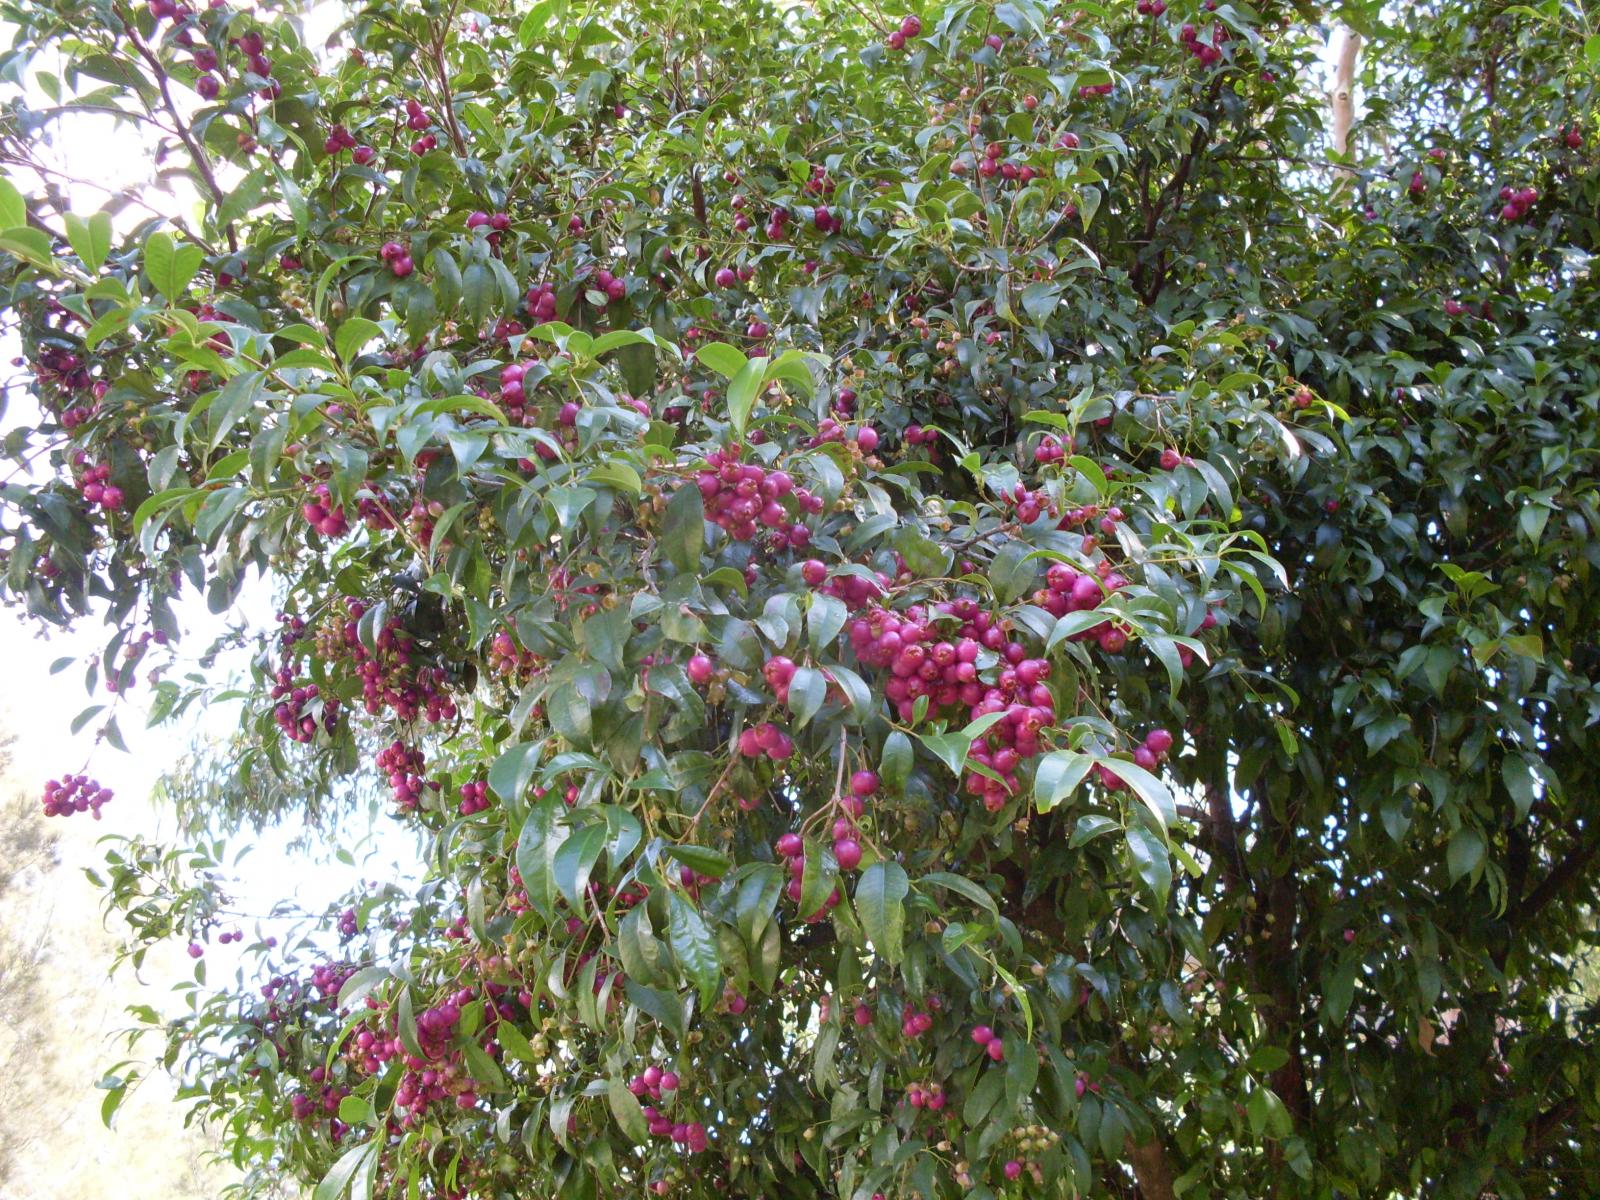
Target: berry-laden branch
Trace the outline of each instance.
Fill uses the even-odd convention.
[[[162,104],[172,123],[171,128],[182,141],[215,206],[220,206],[226,197],[218,182],[208,155],[196,140],[173,100],[165,66],[139,35],[131,15],[124,10],[117,9],[124,36],[150,68],[159,92]],[[232,222],[224,226],[230,250],[237,251],[238,245]]]

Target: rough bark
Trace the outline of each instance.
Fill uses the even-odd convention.
[[[1130,1138],[1127,1143],[1126,1149],[1138,1186],[1140,1200],[1175,1200],[1173,1177],[1163,1145],[1156,1139],[1137,1144]]]

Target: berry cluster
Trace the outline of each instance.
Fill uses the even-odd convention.
[[[85,502],[108,511],[117,511],[123,507],[125,497],[121,488],[109,482],[111,468],[109,464],[88,465],[80,450],[75,457],[82,472],[78,477],[77,484],[80,493]]]
[[[915,15],[907,15],[903,19],[898,28],[892,31],[885,39],[885,43],[891,50],[903,50],[909,40],[917,38],[922,33],[922,24],[919,17]]]
[[[324,536],[332,538],[344,536],[350,529],[344,506],[336,503],[330,488],[326,483],[317,483],[310,488],[311,498],[301,505],[301,514],[306,523]]]
[[[797,833],[787,833],[778,838],[774,848],[787,861],[790,877],[786,892],[790,900],[798,904],[803,896],[803,880],[806,864],[803,839]],[[835,886],[818,911],[803,916],[807,923],[816,923],[824,919],[829,911],[838,906],[842,899],[839,889]]]
[[[425,789],[438,790],[438,784],[422,777],[427,765],[420,749],[408,747],[399,739],[379,752],[375,765],[387,777],[395,803],[402,812],[413,813],[419,808]]]
[[[775,725],[769,722],[743,730],[738,739],[738,750],[742,756],[750,758],[766,757],[778,761],[785,760],[793,754],[795,746],[792,739]]]
[[[78,354],[58,346],[48,345],[40,348],[34,367],[37,382],[42,388],[53,385],[68,390],[82,390],[90,387],[91,381],[88,368]],[[97,390],[97,399],[104,389],[100,386]]]
[[[501,631],[490,640],[488,652],[488,666],[491,671],[510,680],[525,682],[538,670],[540,661],[536,655],[520,646],[513,634],[507,631]]]
[[[1004,1061],[1004,1046],[1001,1037],[990,1027],[986,1025],[977,1025],[971,1032],[972,1041],[993,1061],[998,1062]]]
[[[1501,189],[1499,195],[1502,205],[1500,216],[1503,221],[1510,222],[1521,221],[1539,198],[1537,190],[1531,187],[1520,189],[1514,189],[1508,186]]]
[[[502,211],[491,214],[481,211],[474,211],[466,218],[466,226],[470,231],[487,226],[490,230],[488,241],[496,247],[499,243],[499,235],[510,229],[511,219],[508,213]]]
[[[673,1122],[652,1105],[645,1105],[642,1109],[652,1136],[668,1139],[691,1153],[700,1153],[708,1150],[708,1138],[706,1128],[701,1122]]]
[[[1192,23],[1185,23],[1180,30],[1180,41],[1187,49],[1190,54],[1206,66],[1213,66],[1223,58],[1222,48],[1230,39],[1229,31],[1219,22],[1214,24],[1209,44],[1200,40],[1198,31]]]
[[[432,118],[415,98],[406,100],[407,118],[407,128],[415,132],[429,130],[433,123]],[[413,155],[422,155],[436,148],[438,143],[435,135],[429,131],[413,142],[410,148]]]
[[[1005,154],[1005,145],[998,140],[986,144],[982,156],[977,160],[976,171],[983,179],[998,177],[1009,182],[1030,183],[1037,175],[1035,168],[1027,164],[1019,164],[1009,159],[1001,161]],[[990,333],[987,344],[996,344],[999,340],[998,334]]]
[[[1079,86],[1078,96],[1083,99],[1087,99],[1109,95],[1114,91],[1114,84],[1110,82],[1100,84]]]
[[[404,246],[397,241],[388,241],[380,248],[379,256],[395,277],[402,278],[410,275],[414,270],[414,262]]]
[[[1133,749],[1132,760],[1135,765],[1147,771],[1154,771],[1168,755],[1174,744],[1174,736],[1165,728],[1153,728],[1147,734],[1142,744]],[[1099,782],[1110,791],[1124,790],[1128,786],[1115,769],[1104,764],[1099,764],[1096,769]]]
[[[1001,492],[999,497],[1003,503],[1014,509],[1016,519],[1024,525],[1031,524],[1043,515],[1056,515],[1057,509],[1054,501],[1044,489],[1031,490],[1024,484],[1018,483],[1015,487]]]
[[[309,1074],[310,1082],[321,1085],[315,1098],[301,1091],[290,1096],[290,1107],[293,1118],[302,1122],[316,1119],[320,1113],[332,1116],[336,1114],[343,1099],[350,1094],[348,1087],[327,1082],[327,1069],[319,1064]],[[334,1136],[336,1141],[342,1135],[342,1129],[336,1129]],[[339,1127],[340,1123],[335,1116],[332,1125]]]
[[[704,501],[706,517],[738,541],[753,541],[763,529],[768,530],[769,546],[776,551],[786,548],[803,548],[811,541],[811,530],[790,514],[790,505],[798,507],[802,514],[819,514],[824,507],[822,499],[802,487],[797,487],[788,472],[740,462],[740,448],[732,446],[710,453],[707,468],[695,477]]]
[[[784,207],[776,207],[772,211],[764,228],[765,236],[772,241],[784,241],[790,214]],[[741,232],[747,231],[750,224],[749,218],[741,214],[735,221],[735,227]]]
[[[334,124],[324,142],[324,152],[330,156],[335,156],[346,150],[352,151],[352,159],[359,165],[367,165],[375,159],[377,153],[370,145],[358,144],[356,139],[343,124]]]
[[[845,443],[847,438],[854,441],[863,454],[872,454],[877,448],[881,438],[875,428],[865,425],[861,426],[850,432],[834,416],[823,417],[819,423],[816,435],[807,442],[807,448],[814,448],[827,443]]]
[[[399,1124],[409,1129],[421,1123],[431,1103],[453,1098],[459,1110],[478,1106],[477,1084],[462,1060],[461,1050],[454,1045],[464,1009],[478,997],[472,988],[463,986],[439,1004],[416,1015],[416,1035],[422,1055],[405,1053],[397,1027],[381,1027],[355,1035],[351,1053],[356,1066],[371,1075],[379,1074],[390,1059],[401,1058],[406,1068],[395,1093],[395,1110],[404,1114]],[[518,1014],[508,997],[505,984],[485,984],[482,1037],[491,1038],[501,1019],[516,1019]],[[499,1044],[487,1039],[482,1050],[491,1056],[499,1053]]]
[[[1156,17],[1163,16],[1167,8],[1165,0],[1137,0],[1136,11],[1139,15],[1145,15]]]
[[[235,39],[233,44],[247,59],[249,73],[260,79],[263,85],[257,94],[264,100],[277,100],[281,94],[281,85],[271,76],[271,62],[264,57],[265,43],[263,35],[257,31],[250,31]]]
[[[829,579],[826,565],[818,559],[808,559],[802,565],[802,577],[808,585],[843,601],[852,609],[858,609],[885,596],[889,579],[879,572],[873,580],[857,574],[842,575]]]
[[[901,1023],[903,1036],[909,1040],[914,1040],[922,1036],[933,1028],[934,1020],[931,1011],[921,1011],[913,1005],[907,1004],[903,1010]],[[934,1000],[930,997],[929,1008],[933,1009],[937,1007]]]
[[[465,783],[459,788],[461,799],[458,812],[463,816],[469,816],[487,810],[490,806],[487,783],[483,781]]]
[[[679,1078],[676,1073],[656,1065],[652,1065],[628,1081],[628,1090],[639,1099],[662,1100],[664,1093],[675,1092],[679,1085]]]
[[[311,986],[323,1000],[331,1000],[337,997],[344,985],[356,971],[356,966],[343,963],[321,963],[312,970]]]
[[[370,606],[354,598],[347,600],[347,617],[318,632],[316,652],[327,661],[346,656],[362,683],[364,709],[369,715],[380,716],[389,708],[400,721],[411,722],[422,716],[431,724],[456,718],[457,705],[446,689],[449,679],[446,669],[418,664],[420,652],[413,637],[393,617],[377,632],[372,652],[362,643],[359,632],[360,621]]]
[[[274,721],[285,736],[299,743],[308,744],[314,740],[318,725],[317,716],[309,710],[320,701],[320,690],[316,684],[308,684],[302,687],[287,687],[284,681],[292,676],[286,669],[279,671],[271,696],[279,701],[274,709]],[[340,711],[339,701],[335,698],[321,699],[321,725],[330,736],[336,729]]]
[[[511,423],[527,427],[536,426],[536,413],[529,401],[525,388],[525,380],[530,369],[528,364],[513,362],[502,367],[499,376],[500,388],[498,397]],[[540,441],[536,448],[541,458],[554,458],[555,450]],[[550,293],[552,315],[554,303],[554,292]]]
[[[90,811],[96,820],[100,820],[100,809],[114,797],[111,789],[101,787],[99,783],[83,774],[67,774],[60,779],[47,781],[43,790],[43,810],[45,816],[65,816]]]
[[[932,1112],[939,1112],[944,1108],[948,1100],[948,1096],[941,1083],[933,1082],[928,1084],[913,1083],[907,1088],[905,1096],[906,1104],[915,1109],[925,1108]]]
[[[545,322],[554,320],[557,314],[557,298],[555,286],[548,282],[530,284],[526,294],[526,302],[529,313],[536,321]]]
[[[625,279],[616,276],[607,269],[597,269],[590,280],[587,292],[598,298],[595,302],[601,307],[625,298],[627,293],[627,284]]]
[[[1073,439],[1068,438],[1064,441],[1054,435],[1045,435],[1036,445],[1033,453],[1034,461],[1041,465],[1052,465],[1061,463],[1070,454],[1075,452],[1076,447]]]

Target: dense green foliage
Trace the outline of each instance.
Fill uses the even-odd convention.
[[[1597,1016],[1570,984],[1596,888],[1600,581],[1600,302],[1592,277],[1600,167],[1590,110],[1600,43],[1573,2],[1301,3],[961,2],[919,14],[679,0],[608,5],[371,3],[323,47],[304,46],[293,15],[53,0],[0,6],[21,32],[0,74],[53,96],[50,110],[9,102],[7,152],[22,163],[62,112],[118,110],[203,197],[194,219],[69,214],[56,184],[0,188],[0,264],[43,416],[14,424],[5,451],[36,471],[3,487],[6,595],[48,623],[105,615],[114,634],[89,677],[112,745],[126,704],[184,721],[229,681],[174,667],[185,595],[224,612],[253,578],[270,579],[284,615],[257,631],[246,723],[227,752],[171,789],[203,825],[335,811],[374,779],[423,846],[418,883],[372,888],[295,940],[252,943],[237,981],[197,979],[165,1053],[258,1190],[283,1177],[364,1196],[1420,1196],[1575,1196],[1600,1189]],[[232,939],[218,845],[118,844],[105,882],[135,941]],[[1318,63],[1335,16],[1363,30],[1364,127],[1346,171],[1331,171]]]

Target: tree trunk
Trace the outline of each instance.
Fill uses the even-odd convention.
[[[1126,1147],[1138,1186],[1140,1200],[1175,1200],[1173,1178],[1164,1148],[1159,1140],[1159,1134],[1149,1142],[1137,1144],[1129,1137]]]
[[[1337,157],[1349,154],[1349,140],[1354,121],[1354,82],[1355,70],[1362,43],[1362,36],[1347,27],[1340,27],[1335,36],[1338,49],[1334,84],[1330,96],[1332,150]],[[1337,168],[1335,174],[1335,187],[1353,178],[1355,173],[1345,168]]]

